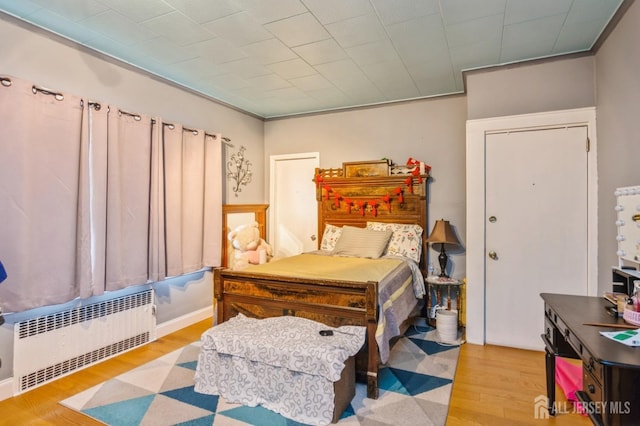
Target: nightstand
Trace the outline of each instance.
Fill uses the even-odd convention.
[[[446,291],[446,310],[452,310],[452,293],[455,298],[455,305],[453,308],[459,312],[460,302],[460,288],[462,281],[453,278],[445,277],[441,277],[436,275],[432,275],[424,278],[427,285],[427,292],[428,296],[427,307],[428,321],[435,321],[435,314],[432,319],[431,309],[442,302],[442,290]],[[435,300],[432,295],[435,291]]]

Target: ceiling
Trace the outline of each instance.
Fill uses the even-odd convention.
[[[1,11],[177,84],[255,115],[267,118],[460,93],[464,92],[462,71],[590,50],[624,0],[19,0],[0,0]]]

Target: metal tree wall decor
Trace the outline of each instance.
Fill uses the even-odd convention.
[[[232,189],[236,197],[238,197],[238,193],[242,191],[241,186],[245,186],[252,181],[252,173],[250,169],[252,164],[245,156],[246,147],[241,146],[238,152],[231,155],[230,159],[227,163],[227,177],[235,182],[235,183]]]

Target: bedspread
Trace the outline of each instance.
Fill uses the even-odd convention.
[[[425,293],[424,283],[417,264],[413,261],[404,257],[388,256],[377,259],[351,257],[331,256],[327,251],[317,251],[289,257],[265,264],[252,266],[246,269],[253,273],[260,273],[301,278],[335,280],[345,280],[362,282],[371,281],[378,282],[378,304],[379,308],[378,325],[376,332],[376,341],[378,345],[381,363],[387,363],[390,349],[389,344],[390,339],[400,334],[400,326],[409,316],[415,308],[419,300]]]

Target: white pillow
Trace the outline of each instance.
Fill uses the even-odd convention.
[[[320,248],[322,250],[332,251],[334,248],[336,243],[340,237],[343,228],[330,224],[326,224],[325,227],[322,238]]]
[[[386,248],[385,255],[404,256],[420,263],[422,247],[422,238],[423,228],[416,224],[382,223],[384,222],[367,222],[367,229],[382,231],[383,230],[391,230],[393,234]]]
[[[344,226],[340,237],[336,243],[333,253],[335,255],[349,256],[367,258],[379,258],[384,252],[388,242],[392,235],[392,230],[379,231],[349,226]]]

